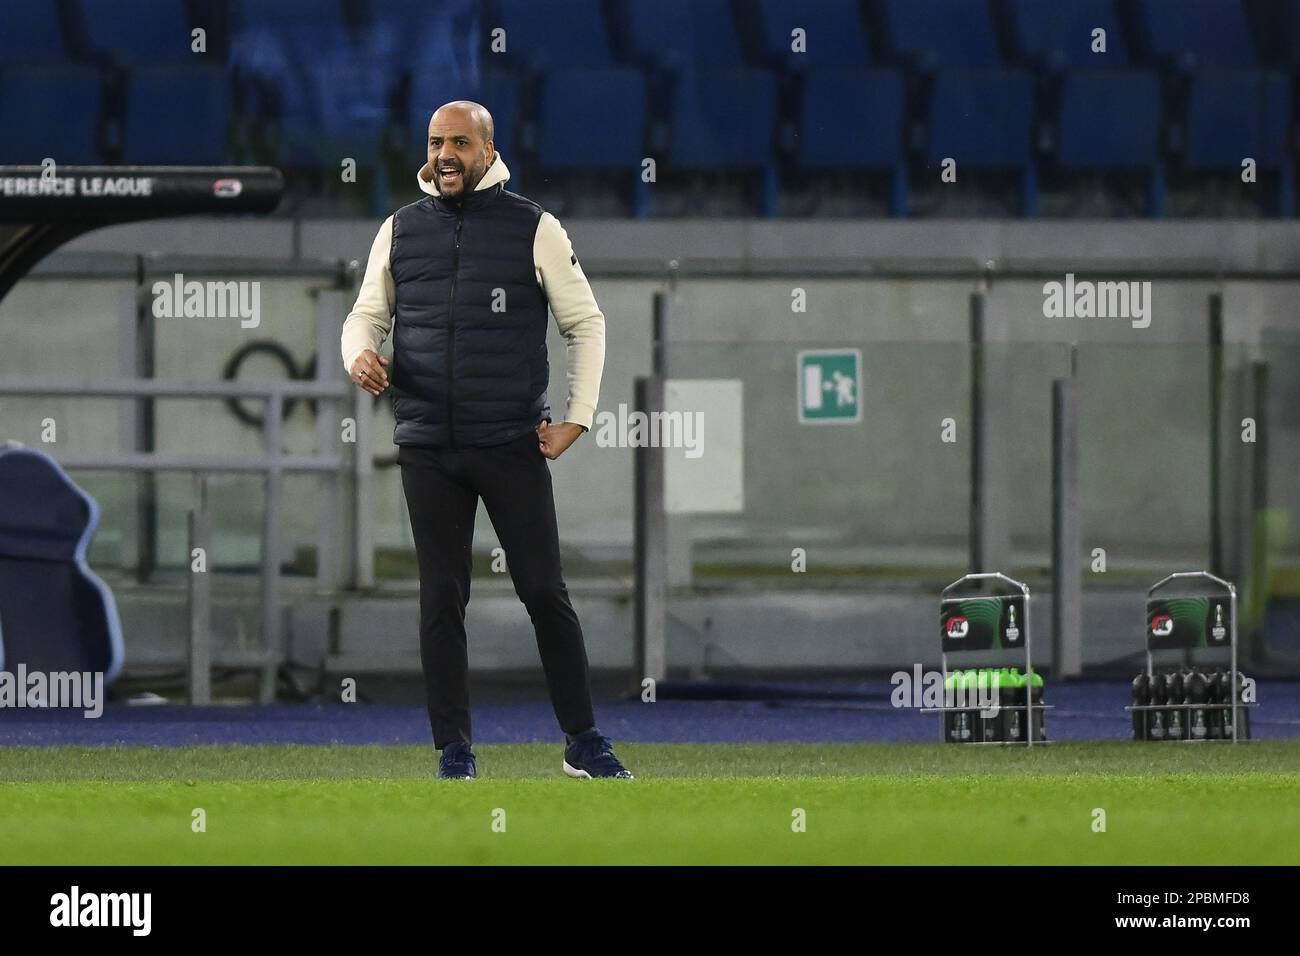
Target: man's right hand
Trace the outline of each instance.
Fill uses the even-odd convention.
[[[390,359],[368,349],[360,354],[354,362],[350,372],[351,379],[362,388],[374,395],[378,396],[388,387],[389,383],[386,367],[390,364]]]

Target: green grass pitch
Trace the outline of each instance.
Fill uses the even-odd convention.
[[[613,864],[742,863],[765,864],[1300,864],[1300,740],[1227,745],[1060,743],[1038,748],[966,748],[936,744],[621,744],[618,753],[639,777],[633,781],[574,781],[561,776],[558,745],[477,746],[481,778],[474,781],[437,781],[431,749],[411,746],[261,746],[0,748],[0,864],[236,864],[240,863],[511,864],[576,863]],[[205,811],[206,832],[192,831],[195,808]],[[1097,809],[1105,810],[1105,832],[1094,831]],[[796,833],[797,810],[802,810],[806,828]]]

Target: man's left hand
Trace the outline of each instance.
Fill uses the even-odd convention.
[[[554,424],[544,421],[536,427],[540,450],[547,458],[555,460],[582,434],[583,429],[580,425],[569,422]]]

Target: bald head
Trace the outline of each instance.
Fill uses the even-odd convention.
[[[441,195],[450,199],[461,199],[475,188],[495,158],[494,125],[490,112],[479,103],[461,100],[446,104],[433,113],[428,130],[428,162],[433,168],[433,180]]]
[[[484,143],[491,141],[494,135],[494,122],[490,113],[483,105],[467,100],[458,100],[446,104],[435,111],[431,120],[431,126],[441,118],[446,121],[457,121],[473,125]]]

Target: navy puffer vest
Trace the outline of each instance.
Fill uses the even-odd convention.
[[[469,193],[461,204],[430,196],[396,211],[389,262],[396,293],[391,381],[396,422],[394,444],[439,447],[484,446],[507,442],[528,432],[550,414],[546,391],[550,380],[546,342],[548,303],[534,273],[534,240],[542,210],[538,205],[497,185]]]

